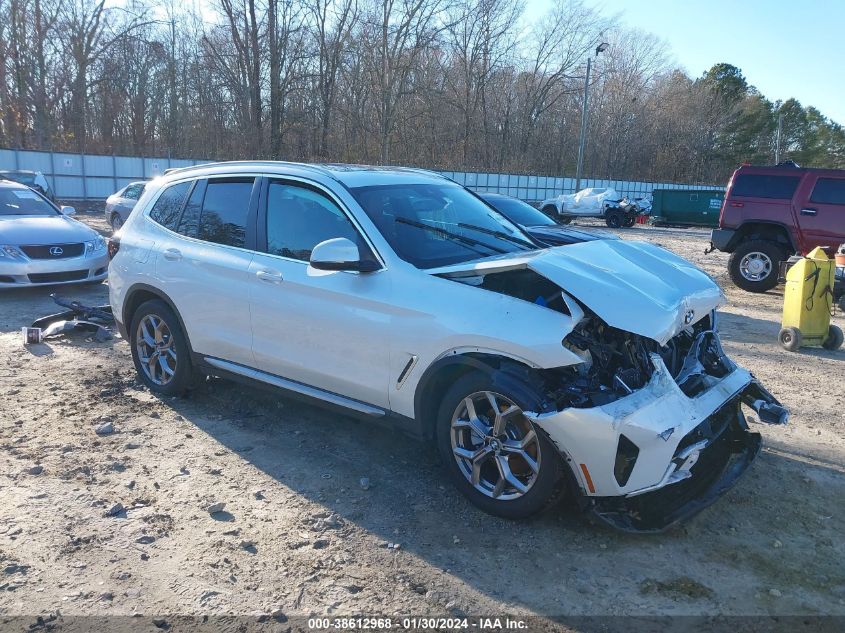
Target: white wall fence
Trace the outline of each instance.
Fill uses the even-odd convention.
[[[109,156],[10,149],[0,149],[0,170],[25,170],[40,171],[46,176],[58,199],[103,199],[133,181],[149,179],[163,174],[166,169],[190,166],[210,161],[147,157]],[[528,201],[536,202],[564,193],[575,193],[575,178],[488,173],[442,171],[440,173],[473,190],[480,192],[502,193]],[[583,179],[580,187],[614,187],[622,196],[638,197],[649,195],[655,189],[695,189],[723,190],[725,186],[673,183]]]

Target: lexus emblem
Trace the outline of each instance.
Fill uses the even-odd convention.
[[[689,310],[685,313],[684,320],[684,324],[687,325],[691,324],[694,318],[695,314],[694,310]]]
[[[57,257],[62,255],[64,250],[60,247],[58,246],[54,246],[49,249],[50,254]]]

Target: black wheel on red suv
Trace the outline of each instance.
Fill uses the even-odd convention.
[[[787,253],[782,246],[774,242],[763,240],[750,240],[741,242],[731,254],[728,265],[729,274],[734,284],[746,291],[755,292],[765,292],[775,287],[778,283],[779,269],[779,264],[787,258]]]

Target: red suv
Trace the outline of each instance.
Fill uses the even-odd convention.
[[[764,167],[742,165],[731,177],[721,209],[719,225],[711,234],[711,250],[717,249],[731,254],[728,267],[732,281],[742,289],[754,292],[766,292],[778,283],[779,263],[796,253],[804,255],[821,245],[832,258],[839,244],[845,243],[845,170],[799,168],[791,162],[783,165]]]

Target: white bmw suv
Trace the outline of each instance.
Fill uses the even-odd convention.
[[[457,488],[482,509],[504,517],[525,517],[539,511],[565,492],[576,496],[585,510],[617,529],[657,532],[694,514],[721,495],[745,471],[760,449],[760,434],[750,432],[741,407],[753,407],[763,422],[786,423],[787,412],[749,373],[724,356],[715,327],[715,309],[724,298],[710,277],[684,260],[654,245],[603,239],[544,250],[475,194],[443,177],[421,170],[270,162],[232,162],[177,170],[150,183],[110,248],[110,296],[113,310],[142,381],[155,393],[177,395],[202,373],[258,382],[406,430],[435,443]]]

